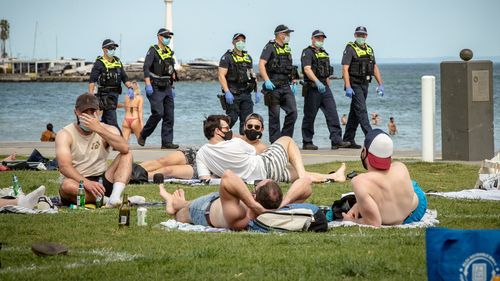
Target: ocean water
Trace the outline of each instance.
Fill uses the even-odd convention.
[[[73,109],[76,97],[87,90],[87,83],[0,83],[0,141],[38,141],[48,122],[52,123],[56,131],[75,120]],[[399,133],[393,137],[396,150],[421,149],[421,75],[436,75],[436,132],[435,139],[437,152],[441,150],[440,89],[439,64],[380,64],[380,68],[384,82],[386,93],[384,97],[378,97],[375,93],[376,83],[372,83],[367,101],[368,113],[377,112],[381,119],[379,125],[372,127],[387,130],[387,125],[390,115],[395,118]],[[202,121],[206,115],[223,113],[216,96],[220,91],[219,83],[215,82],[180,82],[176,85],[174,143],[185,145],[199,145],[206,142],[202,129]],[[500,149],[500,70],[500,64],[494,64],[494,99],[495,151]],[[315,124],[314,143],[322,148],[330,148],[330,143],[324,115],[319,110]],[[339,117],[349,112],[350,99],[345,97],[342,80],[333,80],[332,88],[337,105]],[[301,127],[303,115],[303,99],[299,93],[296,97],[298,110],[298,116],[293,137],[297,143],[302,144]],[[267,118],[267,109],[262,102],[255,105],[254,110],[266,119],[264,139],[268,143]],[[148,145],[160,146],[160,123],[153,134],[147,140]],[[150,105],[146,98],[144,109],[145,121],[150,114]],[[364,138],[362,131],[358,129],[355,142],[362,143]],[[117,109],[119,124],[121,124],[124,114],[122,109]],[[335,66],[335,72],[339,73],[340,66]],[[131,144],[136,144],[135,138],[131,138]],[[145,86],[141,82],[141,90]],[[124,99],[122,94],[120,101]]]

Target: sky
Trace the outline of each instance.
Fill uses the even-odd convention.
[[[388,62],[425,61],[438,57],[457,58],[461,49],[468,48],[473,50],[475,58],[490,58],[500,62],[500,0],[425,0],[329,1],[267,0],[173,0],[173,17],[174,47],[177,59],[186,62],[195,58],[218,60],[225,51],[230,48],[232,35],[238,31],[247,35],[247,51],[257,60],[266,42],[274,37],[274,29],[279,24],[285,24],[296,31],[292,33],[290,45],[295,58],[299,57],[302,49],[311,43],[310,38],[313,30],[320,29],[326,33],[325,49],[330,53],[334,63],[339,63],[346,43],[352,40],[355,27],[361,25],[366,26],[369,34],[367,42],[374,48],[378,63]],[[10,40],[6,47],[14,56],[22,58],[37,58],[74,57],[92,60],[102,53],[101,44],[104,39],[109,38],[121,43],[117,53],[124,62],[132,62],[144,56],[150,45],[156,43],[156,32],[165,25],[165,4],[163,0],[86,0],[80,1],[58,0],[0,0],[0,19],[7,19],[10,24]]]

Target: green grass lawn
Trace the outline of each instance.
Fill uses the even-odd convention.
[[[185,280],[406,280],[426,280],[425,247],[425,229],[374,229],[354,227],[333,229],[325,233],[258,234],[245,232],[235,233],[186,233],[159,229],[155,225],[168,219],[162,207],[150,207],[148,211],[148,227],[136,226],[136,211],[132,210],[131,227],[119,229],[117,223],[118,209],[72,210],[63,207],[58,214],[30,215],[0,214],[0,242],[4,244],[0,252],[0,280]],[[438,211],[439,226],[458,229],[500,229],[500,203],[492,201],[450,200],[430,196],[429,207]],[[414,179],[418,181],[424,190],[451,191],[473,187],[476,180],[478,167],[471,165],[411,162],[407,164]],[[26,193],[41,185],[46,185],[49,196],[56,196],[58,192],[58,172],[16,172]],[[316,204],[329,205],[343,193],[350,191],[349,181],[343,184],[319,184],[314,186],[314,193],[309,201]],[[51,241],[66,245],[71,250],[67,256],[40,258],[31,253],[30,244],[42,241]],[[144,195],[148,201],[160,201],[156,185],[129,185],[125,191],[130,195]],[[179,187],[185,188],[188,200],[215,190],[217,187],[196,187],[167,185],[170,192]],[[308,165],[308,171],[328,172],[338,167],[339,163]],[[0,188],[11,184],[12,172],[1,172],[0,177]],[[361,165],[356,162],[347,162],[348,170],[362,171]]]

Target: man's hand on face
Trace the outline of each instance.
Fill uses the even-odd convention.
[[[100,128],[101,126],[100,122],[97,116],[97,112],[92,115],[86,113],[82,113],[79,117],[82,124],[89,129],[94,132]]]

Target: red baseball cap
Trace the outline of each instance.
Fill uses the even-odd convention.
[[[368,160],[371,166],[377,169],[382,170],[388,170],[391,166],[393,150],[393,142],[389,135],[380,129],[374,129],[367,133],[364,144],[368,154],[367,155]]]

